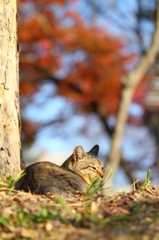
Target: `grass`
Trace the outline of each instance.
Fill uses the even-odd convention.
[[[14,188],[15,188],[15,185],[25,174],[26,173],[22,170],[20,173],[19,172],[15,178],[12,176],[11,175],[7,176],[5,181],[1,179],[0,180],[0,188],[8,188],[8,193],[9,195]]]
[[[103,184],[95,180],[91,182],[91,187],[85,195],[81,196],[71,196],[67,198],[51,195],[49,197],[43,196],[33,195],[30,193],[12,191],[14,185],[16,181],[11,177],[8,177],[5,182],[1,181],[0,198],[0,234],[1,238],[6,240],[10,239],[14,240],[23,239],[39,239],[54,240],[59,239],[63,240],[67,239],[72,240],[93,240],[102,240],[106,239],[111,240],[116,239],[121,240],[142,239],[140,240],[149,239],[159,239],[159,235],[158,231],[159,225],[159,186],[150,186],[150,171],[148,171],[144,182],[140,190],[136,190],[129,193],[116,193],[112,196],[104,196],[96,191],[98,190],[102,191]],[[10,193],[8,190],[7,185],[12,187]],[[108,178],[111,174],[107,174]]]
[[[101,181],[101,179],[91,179],[90,187],[88,189],[85,194],[86,197],[88,197],[92,196],[100,191],[101,191],[105,190],[103,188],[106,182],[107,181],[112,177],[113,171],[114,170],[107,170],[105,174],[105,178]]]
[[[147,175],[144,182],[142,187],[143,189],[147,189],[151,183],[150,176],[150,170],[148,170],[147,173]]]
[[[6,178],[8,183],[9,183],[8,187],[9,189],[8,194],[14,189],[15,185],[25,174],[24,170],[21,171],[21,172],[17,174],[16,178],[14,178],[11,176],[9,176]]]

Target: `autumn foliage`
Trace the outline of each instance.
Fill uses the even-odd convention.
[[[135,55],[123,54],[124,42],[124,37],[111,36],[108,32],[105,27],[90,26],[82,17],[80,14],[74,11],[67,10],[69,5],[76,4],[77,1],[49,1],[45,0],[41,1],[21,0],[19,3],[19,13],[20,17],[19,26],[20,58],[20,83],[21,95],[29,101],[30,97],[39,90],[41,85],[49,81],[55,85],[57,89],[57,94],[70,99],[83,111],[89,113],[94,112],[99,115],[107,117],[111,114],[116,114],[119,102],[122,85],[122,78],[126,73],[126,64],[133,62]],[[35,130],[30,132],[36,132],[36,126],[24,121],[23,129],[27,128],[31,125]],[[22,107],[26,106],[26,102],[22,101]]]

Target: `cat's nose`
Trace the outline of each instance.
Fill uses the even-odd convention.
[[[99,174],[102,179],[104,178],[104,172],[100,171],[99,170]]]

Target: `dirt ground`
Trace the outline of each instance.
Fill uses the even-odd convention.
[[[96,194],[90,197],[82,196],[74,196],[70,195],[58,197],[59,196],[50,195],[50,197],[34,195],[30,193],[19,192],[13,191],[8,193],[8,189],[0,188],[0,239],[8,240],[9,239],[32,239],[69,240],[102,240],[106,239],[111,240],[130,240],[134,239],[147,240],[159,240],[159,185],[149,187],[145,190],[136,190],[129,193],[116,193],[112,196],[104,196],[100,194]]]

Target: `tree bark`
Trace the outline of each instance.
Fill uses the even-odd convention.
[[[4,180],[6,176],[10,175],[14,176],[20,171],[21,167],[21,158],[20,127],[19,99],[19,85],[18,66],[19,58],[17,48],[17,23],[16,19],[17,9],[17,0],[1,0],[0,3],[0,70],[0,132],[0,178]]]
[[[131,103],[134,92],[137,86],[144,76],[146,72],[150,67],[154,61],[157,53],[157,49],[159,42],[159,0],[157,1],[156,20],[156,27],[153,35],[151,44],[149,48],[145,54],[143,56],[137,67],[123,78],[123,89],[121,93],[121,99],[117,115],[116,125],[114,131],[112,139],[111,149],[110,152],[106,166],[106,169],[113,169],[113,173],[115,174],[118,167],[120,163],[121,155],[120,151],[124,127],[126,123],[128,115],[128,110],[130,103]],[[112,178],[107,181],[106,186],[107,187],[112,185],[113,178]]]

